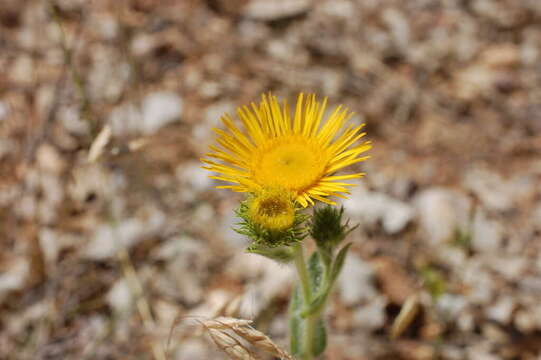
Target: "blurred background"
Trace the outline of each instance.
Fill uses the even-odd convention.
[[[287,347],[286,307],[293,274],[289,268],[243,252],[246,241],[230,229],[236,221],[233,211],[241,197],[225,190],[216,190],[198,161],[214,138],[211,129],[224,111],[233,114],[237,106],[257,100],[267,90],[292,103],[300,90],[329,97],[330,105],[345,104],[356,113],[355,122],[365,122],[374,147],[371,159],[357,167],[368,174],[344,204],[350,220],[361,225],[348,239],[354,244],[328,311],[331,335],[325,359],[473,359],[541,359],[541,2],[537,0],[92,0],[1,0],[0,9],[0,359],[162,359],[166,348],[170,359],[226,359],[189,319],[221,314],[254,320],[254,326]],[[407,298],[417,293],[422,308],[402,337],[390,341],[390,326]]]

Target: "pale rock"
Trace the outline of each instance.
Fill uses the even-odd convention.
[[[284,266],[262,256],[253,254],[240,253],[231,259],[226,267],[228,274],[232,277],[248,280],[239,308],[239,316],[249,318],[254,318],[277,296],[287,291],[288,287],[295,278],[292,266]]]
[[[47,84],[48,85],[43,85],[38,88],[36,92],[36,107],[37,111],[42,117],[46,118],[49,114],[52,108],[55,98],[56,94],[56,90],[54,86]]]
[[[524,276],[522,274],[518,275],[513,277],[514,280],[519,279],[518,281],[519,287],[522,292],[536,294],[541,297],[541,279],[538,275],[534,275]],[[525,259],[520,259],[524,261],[521,264],[520,273],[527,271],[529,268],[528,264]]]
[[[220,355],[213,353],[212,349],[209,345],[208,340],[200,338],[189,338],[182,341],[182,345],[178,346],[173,359],[178,360],[210,359],[214,358],[218,358]]]
[[[130,50],[132,54],[136,57],[141,57],[150,54],[152,50],[156,47],[157,43],[157,39],[153,36],[149,34],[145,33],[137,33],[132,39],[130,45]]]
[[[192,258],[200,258],[207,250],[203,244],[203,242],[187,236],[181,236],[172,238],[150,252],[150,258],[155,260],[168,261],[181,256],[183,261],[188,261]]]
[[[132,70],[129,64],[123,60],[116,48],[101,46],[94,46],[91,54],[92,62],[88,71],[88,95],[95,101],[101,101],[116,102],[121,96],[128,85],[128,81],[132,75]]]
[[[84,204],[89,195],[95,195],[98,199],[102,199],[112,201],[115,199],[120,200],[118,196],[114,195],[123,190],[126,186],[127,181],[122,175],[109,173],[99,162],[76,167],[72,173],[72,180],[68,185],[68,193],[70,198],[78,205]]]
[[[105,260],[115,256],[118,250],[125,248],[129,249],[134,246],[143,239],[157,235],[162,230],[165,223],[165,215],[160,211],[156,209],[150,210],[148,215],[143,218],[129,218],[120,220],[114,224],[103,224],[97,227],[91,239],[82,250],[82,256],[87,259],[94,260]]]
[[[42,321],[50,316],[50,302],[47,300],[41,300],[24,308],[23,312],[13,312],[13,314],[9,314],[5,319],[6,327],[3,329],[8,333],[19,333],[24,332],[26,328],[30,325],[37,322]]]
[[[162,328],[167,329],[171,329],[175,323],[178,319],[181,309],[178,304],[163,300],[158,300],[153,302],[154,313],[156,314],[156,321],[158,325]]]
[[[536,322],[534,317],[532,317],[531,312],[527,310],[523,309],[519,309],[515,314],[513,322],[516,328],[523,333],[527,334],[532,332],[536,330]]]
[[[474,168],[466,173],[463,182],[465,187],[478,196],[485,208],[490,211],[500,211],[500,212],[512,210],[523,198],[530,196],[536,187],[534,180],[527,176],[517,176],[513,179],[505,180],[498,174],[482,168]]]
[[[309,10],[312,4],[312,0],[276,0],[272,1],[260,0],[251,0],[242,10],[243,15],[248,18],[266,21],[277,20],[301,14]]]
[[[508,324],[511,320],[512,313],[516,305],[515,301],[512,297],[508,296],[503,296],[505,297],[500,297],[496,303],[492,305],[485,309],[485,313],[489,319],[499,322],[503,324]]]
[[[179,119],[182,113],[183,107],[183,101],[176,93],[170,92],[157,92],[147,95],[144,99],[142,105],[143,121],[143,125],[142,129],[143,133],[148,135],[156,132],[162,127]]]
[[[181,115],[183,107],[182,99],[174,93],[170,92],[156,92],[148,95],[143,99],[140,109],[135,105],[130,103],[121,105],[114,109],[110,114],[109,118],[114,134],[119,136],[124,135],[151,135],[157,132],[161,128],[179,119]]]
[[[0,101],[0,121],[1,121],[7,118],[10,112],[10,107],[5,103]]]
[[[12,291],[21,290],[25,286],[26,282],[30,275],[30,264],[27,260],[22,257],[17,257],[10,265],[7,269],[3,270],[0,274],[0,303],[8,293]]]
[[[496,355],[491,353],[491,350],[489,346],[483,343],[479,343],[472,346],[467,349],[467,359],[484,360],[501,360],[501,358],[500,357]]]
[[[378,294],[374,284],[374,278],[375,272],[372,266],[368,263],[364,261],[359,257],[352,253],[346,258],[342,272],[339,277],[337,282],[340,298],[343,303],[348,306],[353,306],[358,304],[361,302],[370,300]]]
[[[223,115],[227,113],[233,116],[235,113],[235,109],[232,103],[228,102],[218,102],[210,105],[206,108],[205,113],[205,120],[193,125],[192,134],[196,139],[196,143],[201,143],[202,147],[206,150],[209,144],[209,141],[213,136],[212,128],[216,127],[220,127],[221,122],[220,120]]]
[[[433,253],[434,257],[438,259],[438,261],[454,269],[460,268],[466,263],[467,259],[467,255],[464,249],[451,244],[443,244],[440,246],[438,246],[433,249]]]
[[[388,302],[385,296],[374,296],[368,303],[361,304],[352,316],[352,320],[355,325],[363,329],[371,331],[379,329],[383,327],[385,323],[386,317],[385,312],[385,308]]]
[[[203,81],[198,87],[198,91],[199,95],[203,97],[203,98],[210,99],[214,98],[218,96],[222,93],[222,87],[220,83],[213,81]]]
[[[213,180],[209,178],[209,172],[201,167],[201,163],[194,161],[177,166],[175,173],[177,179],[181,185],[181,190],[185,196],[185,200],[196,200],[198,195],[203,192],[212,188]]]
[[[401,11],[396,8],[389,7],[382,10],[382,19],[386,25],[390,28],[394,41],[400,49],[406,49],[410,44],[410,28],[407,16]]]
[[[502,247],[504,238],[503,237],[503,229],[500,223],[489,219],[488,218],[484,211],[479,209],[475,213],[471,231],[472,239],[471,243],[473,248],[474,249],[480,252],[494,252],[498,250]]]
[[[354,3],[348,0],[327,0],[318,5],[318,10],[322,12],[325,16],[338,17],[336,18],[348,19],[355,10]]]
[[[129,285],[126,279],[121,279],[116,281],[107,294],[106,297],[107,304],[113,309],[116,314],[120,314],[125,315],[129,314],[133,309],[134,304],[135,300]]]
[[[464,284],[467,286],[468,290],[467,296],[469,301],[476,304],[485,305],[491,302],[493,298],[495,290],[495,286],[494,279],[485,267],[484,263],[474,260],[472,260],[466,264],[464,268],[460,269]]]
[[[350,197],[343,202],[347,215],[354,221],[360,220],[365,226],[372,227],[381,222],[384,231],[389,234],[396,234],[403,230],[413,219],[415,215],[414,209],[407,204],[398,200],[392,198],[383,193],[371,192],[360,186],[352,190]]]
[[[446,318],[452,319],[456,319],[461,312],[466,308],[467,304],[465,297],[452,294],[446,293],[437,298],[436,308],[446,316]]]
[[[480,59],[485,65],[492,67],[506,67],[515,66],[519,64],[520,58],[520,53],[519,48],[515,45],[511,43],[503,43],[505,44],[492,45],[482,52]]]
[[[116,17],[110,14],[101,12],[91,12],[90,17],[90,25],[93,31],[104,40],[110,41],[115,39],[119,33],[120,27]]]
[[[213,318],[221,314],[219,313],[227,306],[228,302],[232,299],[232,295],[228,292],[222,289],[218,288],[219,289],[212,290],[205,294],[204,302],[198,306],[189,311],[188,315],[194,317]]]
[[[34,80],[34,63],[31,57],[27,55],[24,55],[17,58],[7,74],[8,78],[16,85],[23,86],[30,86]]]
[[[521,256],[513,256],[501,254],[497,256],[487,254],[486,264],[490,267],[496,272],[503,276],[506,280],[511,281],[516,281],[522,279],[524,274],[530,266],[528,259]]]
[[[66,130],[72,134],[81,136],[89,134],[90,128],[89,123],[81,118],[79,110],[76,106],[67,106],[59,109],[57,116],[59,120]]]
[[[129,103],[125,103],[127,104],[122,104],[114,108],[109,114],[108,121],[111,126],[113,133],[117,136],[124,136],[137,135],[141,132],[142,122],[142,118],[140,110],[135,104]]]
[[[201,301],[204,295],[203,285],[208,274],[208,265],[211,260],[211,256],[203,241],[184,236],[172,238],[153,250],[150,254],[150,258],[166,262],[166,272],[154,282],[154,286],[162,293],[171,298],[177,298],[188,304],[195,304]]]
[[[541,229],[541,202],[539,203],[538,203],[533,211],[532,216],[533,225],[538,229]]]
[[[51,227],[41,227],[38,234],[38,238],[40,246],[46,265],[53,266],[55,265],[62,250],[79,245],[80,241],[80,237],[77,235],[69,233],[64,233]]]
[[[14,213],[18,218],[28,220],[34,220],[36,212],[37,204],[36,200],[32,194],[23,194],[14,205]]]
[[[248,244],[249,239],[247,237],[236,232],[234,229],[241,220],[234,212],[232,207],[230,211],[226,211],[219,225],[220,232],[221,236],[226,244],[232,249],[239,250],[245,248]]]
[[[37,150],[36,155],[37,163],[41,170],[47,171],[54,174],[58,174],[64,170],[66,166],[65,160],[61,157],[57,150],[50,144],[41,144]]]
[[[460,330],[464,332],[469,332],[473,331],[474,327],[475,327],[476,321],[472,312],[462,312],[458,317],[456,320],[457,325]]]
[[[457,230],[468,233],[469,215],[471,207],[471,201],[465,194],[455,191],[443,188],[432,188],[423,191],[413,200],[418,213],[421,230],[425,234],[428,241],[431,245],[440,245],[452,238]]]
[[[17,144],[14,140],[10,139],[0,139],[0,160],[1,160],[6,156],[15,152],[17,148]]]

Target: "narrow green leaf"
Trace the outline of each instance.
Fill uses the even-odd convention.
[[[290,350],[293,355],[297,357],[301,355],[302,351],[303,322],[300,316],[300,310],[303,304],[301,292],[299,286],[296,286],[294,290],[290,301],[289,308],[289,320],[290,342]]]
[[[292,248],[287,246],[271,247],[266,246],[262,244],[251,244],[246,250],[246,252],[260,255],[282,263],[288,263],[292,261],[294,257],[293,250]]]
[[[306,318],[308,316],[318,312],[319,311],[324,307],[328,296],[329,290],[321,292],[315,299],[314,298],[308,307],[302,310],[303,311],[299,314],[302,318]]]
[[[327,345],[327,338],[325,324],[322,318],[318,318],[314,334],[313,346],[312,351],[313,355],[316,357],[323,353]]]
[[[343,247],[339,252],[337,255],[332,268],[331,273],[330,281],[332,285],[336,280],[341,271],[345,261],[346,256],[350,247],[353,243],[349,243]]]
[[[321,260],[325,268],[329,268],[332,262],[333,252],[332,254],[332,249],[327,248],[319,247],[318,250]]]
[[[310,281],[310,286],[313,294],[317,293],[322,284],[323,276],[324,269],[321,262],[320,256],[318,252],[314,251],[310,257],[308,261],[308,269]]]

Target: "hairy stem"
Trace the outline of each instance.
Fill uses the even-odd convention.
[[[309,306],[312,300],[312,291],[310,285],[304,254],[304,250],[301,244],[297,244],[294,246],[295,254],[295,265],[299,278],[303,295],[303,302],[305,309]],[[313,345],[314,333],[317,320],[316,314],[308,316],[304,321],[302,346],[303,350],[303,360],[313,360],[313,351],[312,353]]]

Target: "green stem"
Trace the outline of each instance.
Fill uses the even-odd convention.
[[[312,300],[312,291],[310,285],[306,263],[304,257],[304,250],[301,244],[294,245],[295,257],[295,264],[301,285],[303,296],[303,302],[305,309],[309,306]],[[304,321],[304,325],[303,329],[304,331],[302,344],[303,352],[303,360],[313,360],[313,352],[312,354],[314,334],[317,318],[315,314],[308,316]]]

